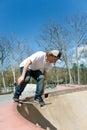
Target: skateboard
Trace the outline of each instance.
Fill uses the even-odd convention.
[[[37,103],[32,100],[20,99],[15,102],[17,102],[21,104],[40,104],[38,103]]]
[[[24,99],[20,99],[14,102],[17,102],[19,104],[33,104],[31,105],[39,104],[41,108],[42,107],[46,105],[50,105],[52,103],[45,103],[44,105],[34,101],[35,100],[28,100]]]

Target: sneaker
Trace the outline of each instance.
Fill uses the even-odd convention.
[[[19,100],[19,95],[18,94],[14,94],[13,100],[16,102]]]
[[[45,105],[45,103],[42,98],[43,97],[35,97],[34,100],[35,103],[39,103],[41,106]]]

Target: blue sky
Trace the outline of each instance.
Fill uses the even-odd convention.
[[[34,38],[39,32],[39,31],[43,25],[44,24],[52,20],[58,21],[62,21],[62,20],[66,15],[67,17],[76,13],[82,13],[87,12],[87,0],[0,0],[0,35],[4,35],[8,37],[13,33],[23,38],[28,37],[32,43],[34,42]]]

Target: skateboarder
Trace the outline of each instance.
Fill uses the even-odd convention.
[[[58,50],[53,50],[49,52],[47,52],[39,51],[33,54],[24,60],[20,65],[20,71],[21,75],[18,79],[17,85],[15,89],[13,100],[14,98],[14,102],[15,101],[19,100],[19,98],[24,89],[26,85],[30,80],[31,77],[33,77],[37,82],[36,90],[34,98],[34,101],[43,105],[45,104],[42,98],[42,96],[44,88],[44,81],[45,81],[47,76],[47,72],[51,69],[52,65],[52,63],[55,63],[59,58],[60,60],[61,54],[62,53]]]

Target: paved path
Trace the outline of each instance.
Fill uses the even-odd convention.
[[[0,95],[0,107],[3,103],[4,104],[12,100],[12,98],[13,94],[7,94],[3,95]]]

